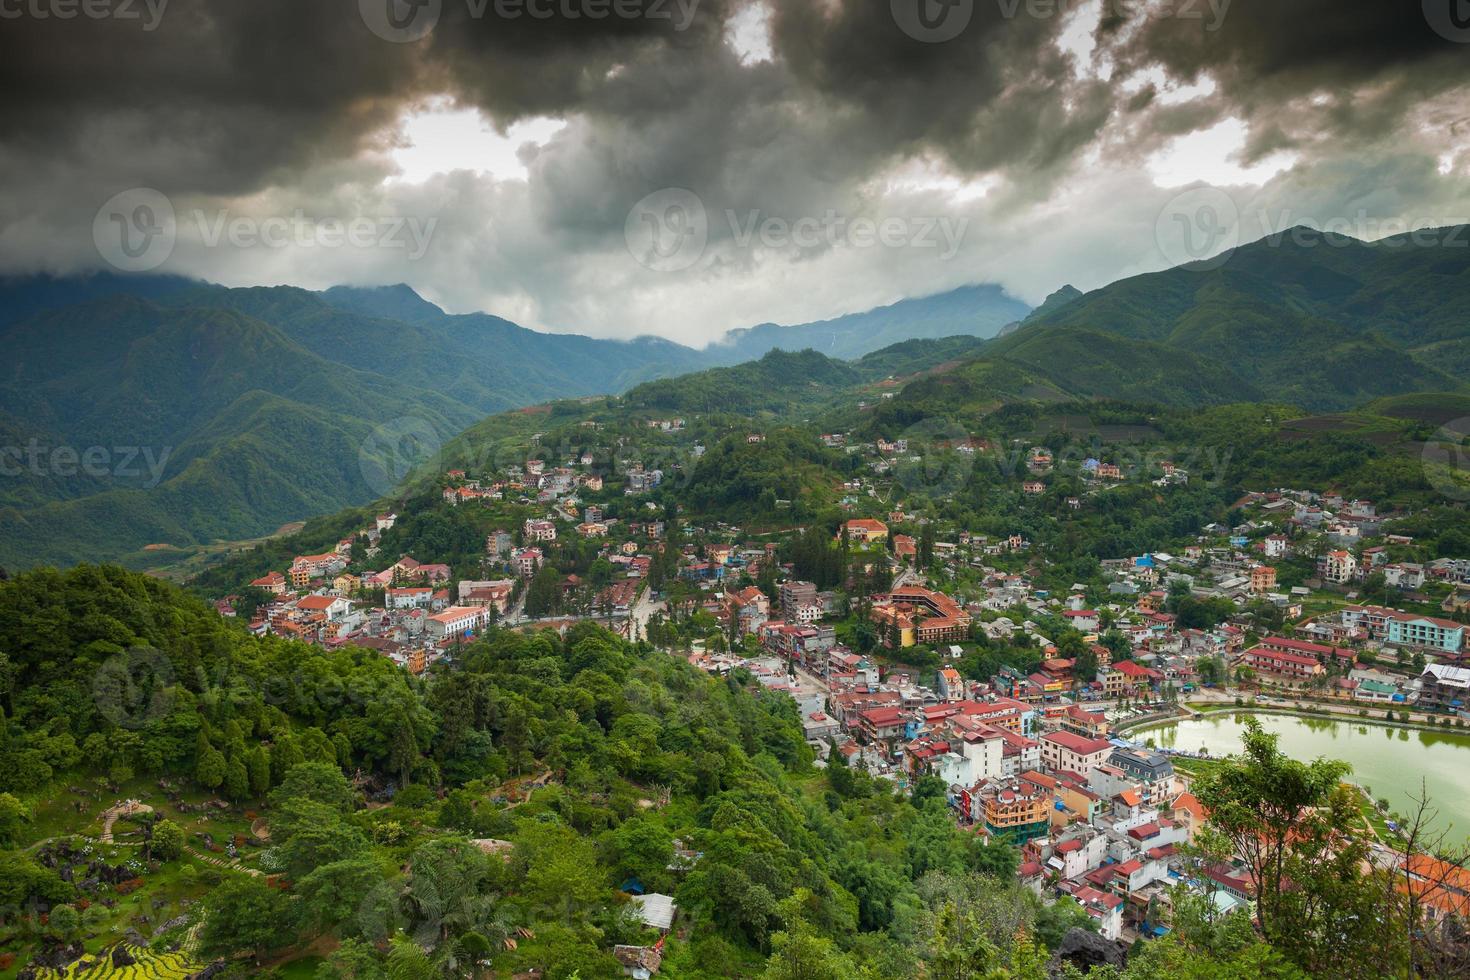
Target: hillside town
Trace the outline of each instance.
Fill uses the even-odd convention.
[[[956,825],[980,838],[1021,848],[1020,881],[1040,897],[1075,899],[1106,939],[1132,940],[1158,929],[1157,908],[1180,883],[1204,896],[1222,914],[1251,907],[1251,883],[1240,859],[1203,866],[1184,850],[1208,816],[1190,789],[1199,752],[1155,746],[1148,727],[1216,705],[1289,704],[1329,714],[1462,729],[1470,716],[1470,676],[1462,619],[1470,605],[1470,559],[1407,560],[1414,542],[1368,502],[1305,489],[1249,493],[1233,509],[1245,518],[1148,553],[1101,558],[1096,579],[1056,589],[1038,549],[1022,533],[987,535],[942,525],[897,506],[880,508],[877,487],[907,445],[881,442],[865,448],[874,477],[853,479],[840,489],[848,516],[824,547],[840,557],[840,579],[820,589],[792,545],[808,528],[751,533],[727,524],[677,526],[677,516],[638,502],[669,474],[637,465],[603,474],[589,452],[555,466],[537,458],[488,479],[457,468],[444,472],[438,508],[479,508],[486,518],[478,576],[384,548],[400,516],[386,512],[324,554],[303,555],[249,583],[251,629],[333,648],[349,645],[376,651],[419,674],[489,627],[560,630],[588,619],[669,650],[712,674],[744,673],[793,700],[820,765],[860,768],[905,790],[938,779]],[[1122,480],[1143,479],[1162,489],[1188,484],[1188,473],[1164,459],[1141,476],[1090,458],[1079,464],[1088,489],[1062,503],[1075,512]],[[1040,497],[1059,463],[1038,446],[1016,475],[1023,497]],[[542,577],[575,550],[587,571]],[[684,421],[651,420],[659,433],[680,433]],[[237,594],[216,604],[228,616],[245,607]],[[827,434],[825,444],[844,448],[846,437]]]

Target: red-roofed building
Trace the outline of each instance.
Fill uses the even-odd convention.
[[[843,525],[851,542],[856,543],[882,542],[887,539],[889,531],[887,525],[880,521],[872,519],[854,519],[848,521]],[[842,533],[839,529],[839,538]]]
[[[266,575],[251,582],[251,587],[261,589],[273,595],[281,595],[286,591],[287,583],[286,577],[280,571],[272,570]]]
[[[1263,645],[1246,650],[1241,659],[1241,664],[1268,675],[1273,682],[1296,686],[1307,686],[1316,678],[1325,674],[1325,670],[1316,657],[1310,655],[1277,651]]]
[[[1325,645],[1302,640],[1276,636],[1267,636],[1260,641],[1257,648],[1279,653],[1284,653],[1311,657],[1324,664],[1334,662],[1341,666],[1350,668],[1356,665],[1356,652],[1349,648]]]
[[[869,708],[859,713],[854,727],[857,733],[871,742],[889,742],[903,736],[907,720],[907,712],[903,708],[896,706]]]
[[[1067,731],[1057,731],[1042,736],[1040,740],[1042,764],[1052,771],[1074,772],[1085,776],[1093,768],[1106,762],[1114,747],[1108,739],[1088,739]]]
[[[1072,896],[1097,923],[1099,933],[1103,938],[1116,941],[1122,937],[1122,907],[1125,899],[1117,895],[1102,891],[1089,885],[1084,885],[1071,890]]]

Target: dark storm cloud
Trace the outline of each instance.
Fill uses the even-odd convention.
[[[351,213],[364,208],[438,218],[442,229],[428,258],[409,271],[354,256],[210,253],[187,270],[233,281],[406,279],[463,307],[502,301],[535,322],[612,333],[662,326],[681,303],[756,321],[773,296],[807,316],[994,277],[1036,299],[1069,278],[1086,285],[1142,268],[1164,191],[1143,170],[1148,157],[1175,140],[1235,116],[1249,125],[1245,162],[1289,148],[1298,171],[1277,181],[1324,213],[1344,208],[1374,182],[1402,182],[1402,203],[1449,201],[1464,179],[1436,170],[1434,142],[1464,142],[1463,92],[1470,47],[1433,30],[1418,0],[1102,0],[1091,56],[1075,54],[1078,29],[1096,0],[964,0],[952,8],[927,0],[778,0],[766,0],[771,60],[743,59],[728,41],[731,19],[754,0],[441,0],[395,13],[431,16],[407,44],[382,36],[389,0],[171,0],[135,0],[142,19],[40,16],[73,0],[0,0],[0,170],[0,267],[69,269],[98,263],[89,228],[98,206],[118,191],[141,186],[210,205]],[[833,270],[863,290],[814,283],[823,249],[774,256],[726,249],[729,225],[711,228],[713,261],[680,280],[630,268],[622,237],[631,206],[652,191],[690,187],[715,214],[939,213],[973,222],[963,261],[943,266],[904,255],[844,254]],[[557,117],[567,128],[525,157],[526,180],[461,173],[413,187],[387,183],[397,120],[443,94],[505,126],[524,118]],[[985,178],[989,196],[952,200],[931,187],[893,189],[892,172],[917,161],[961,182]],[[925,42],[912,19],[923,3],[925,13],[964,12],[942,43]],[[1214,88],[1180,100],[1177,86],[1208,81]]]
[[[1056,45],[1063,18],[1026,16],[1007,2],[976,2],[957,37],[942,43],[927,43],[901,30],[891,3],[857,0],[826,4],[800,0],[776,0],[773,21],[774,44],[798,83],[815,91],[842,111],[855,113],[885,141],[888,149],[934,149],[963,170],[980,172],[1020,164],[1045,169],[1069,158],[1095,136],[1109,112],[1100,86],[1075,82],[1070,61]]]
[[[1292,0],[1288,2],[1234,0],[1214,30],[1202,29],[1201,21],[1174,16],[1140,18],[1136,31],[1113,50],[1123,64],[1138,69],[1158,65],[1172,78],[1191,81],[1207,75],[1217,84],[1222,108],[1254,124],[1251,153],[1262,154],[1293,145],[1294,135],[1381,137],[1402,122],[1404,113],[1423,100],[1465,85],[1470,51],[1470,29],[1457,42],[1434,28],[1434,4],[1448,12],[1459,0],[1356,0]],[[1285,119],[1272,114],[1293,101],[1316,97],[1310,111],[1293,110]],[[1109,19],[1102,34],[1110,37],[1126,28],[1128,17]]]

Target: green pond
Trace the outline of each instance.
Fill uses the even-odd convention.
[[[1289,756],[1306,761],[1322,757],[1345,760],[1352,766],[1350,781],[1369,788],[1375,798],[1387,798],[1394,810],[1403,814],[1411,808],[1410,795],[1420,796],[1426,787],[1443,823],[1470,830],[1470,735],[1400,729],[1346,720],[1330,720],[1282,715],[1260,714],[1256,716],[1265,731],[1279,735],[1279,748]],[[1211,715],[1139,731],[1132,736],[1141,741],[1152,739],[1159,747],[1194,752],[1208,751],[1209,756],[1220,757],[1241,751],[1240,739],[1248,713],[1221,712]]]

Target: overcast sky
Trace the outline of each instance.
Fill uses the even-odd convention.
[[[995,282],[1033,305],[1066,282],[1086,290],[1304,222],[1373,238],[1402,228],[1470,222],[1470,23],[1446,0],[894,0],[0,0],[0,273],[154,268],[234,284],[407,283],[453,312],[489,310],[534,328],[623,337],[651,332],[699,346],[734,326],[819,319],[971,283]]]

